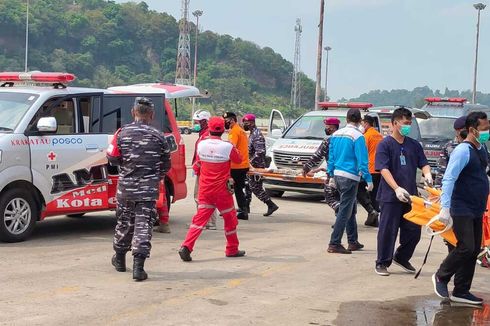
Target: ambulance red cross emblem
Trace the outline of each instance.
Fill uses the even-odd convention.
[[[55,154],[52,150],[47,156],[49,161],[56,161],[57,154]]]

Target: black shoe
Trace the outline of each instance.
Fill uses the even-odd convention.
[[[434,288],[434,292],[437,293],[435,294],[441,298],[445,299],[449,298],[449,295],[447,283],[443,282],[437,277],[436,273],[435,272],[432,276],[432,280]]]
[[[192,258],[190,254],[191,252],[186,246],[182,246],[179,251],[179,254],[182,260],[186,262],[188,262],[192,261]]]
[[[123,254],[117,253],[115,254],[114,254],[111,260],[112,264],[118,272],[125,272],[127,271],[125,259],[126,258],[126,254]]]
[[[363,247],[364,249],[364,245],[360,243],[357,241],[354,243],[349,243],[348,246],[347,250],[353,251],[357,251],[362,249]]]
[[[246,252],[242,250],[238,250],[235,254],[228,255],[227,253],[226,257],[241,257],[245,256]]]
[[[393,260],[393,263],[401,267],[406,272],[411,274],[415,274],[416,272],[416,270],[408,261],[406,262],[399,260],[395,257]]]
[[[329,253],[347,254],[351,254],[352,253],[351,250],[346,249],[345,247],[339,244],[340,245],[329,245],[327,251]]]
[[[483,299],[475,296],[469,292],[465,294],[456,294],[453,292],[450,297],[450,300],[454,302],[469,304],[476,305],[482,305],[483,303]]]
[[[376,265],[375,270],[376,274],[380,275],[381,276],[388,276],[390,275],[389,271],[388,271],[386,266],[379,264],[380,265]]]
[[[144,270],[144,268],[145,258],[134,256],[133,265],[133,279],[136,281],[143,281],[147,279],[148,277],[147,273]]]
[[[367,226],[376,227],[380,226],[379,225],[378,218],[379,214],[377,211],[373,211],[369,213],[367,219],[364,224]]]
[[[237,218],[238,219],[242,220],[246,220],[250,219],[248,217],[248,213],[244,212],[245,211],[240,211],[239,213],[238,211]]]
[[[273,214],[279,207],[274,203],[270,200],[269,201],[265,203],[267,204],[268,208],[267,212],[262,215],[264,216],[269,216]]]

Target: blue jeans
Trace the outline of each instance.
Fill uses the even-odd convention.
[[[357,224],[356,220],[357,206],[357,201],[356,199],[359,182],[345,177],[335,176],[336,187],[340,194],[340,204],[338,212],[336,216],[335,226],[331,235],[330,245],[341,245],[344,229],[347,233],[348,243],[356,243],[358,240]]]

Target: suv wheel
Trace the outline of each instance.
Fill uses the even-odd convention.
[[[184,130],[184,134],[188,135],[192,134],[192,130],[188,128],[185,128]]]
[[[17,242],[25,240],[29,237],[33,230],[38,217],[38,208],[31,194],[27,191],[23,189],[14,189],[7,190],[7,191],[1,195],[0,202],[0,240],[7,242]]]

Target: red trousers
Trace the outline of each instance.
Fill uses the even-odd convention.
[[[160,191],[159,198],[157,202],[157,211],[160,223],[165,224],[169,222],[169,215],[167,199],[166,194],[166,189],[162,182],[160,186]]]
[[[198,209],[196,214],[194,215],[185,240],[182,245],[193,251],[194,245],[215,209],[219,211],[224,220],[224,229],[227,242],[225,254],[227,255],[232,255],[237,253],[239,243],[236,229],[238,222],[234,205],[233,196],[229,193],[227,189],[219,190],[215,190],[211,193],[209,193],[200,189],[198,196]]]

